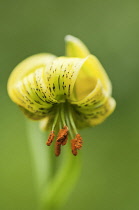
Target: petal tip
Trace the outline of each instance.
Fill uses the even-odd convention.
[[[83,58],[90,54],[89,50],[87,48],[82,41],[78,38],[71,35],[67,35],[66,37],[65,35],[66,49],[66,55],[69,57],[76,57]]]
[[[66,35],[65,38],[65,39],[66,42],[75,41],[79,39],[71,35]]]

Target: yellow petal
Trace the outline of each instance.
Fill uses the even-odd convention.
[[[108,94],[111,95],[112,89],[111,83],[109,78],[100,62],[99,61],[94,55],[90,55],[88,61],[87,59],[86,66],[85,64],[86,69],[84,69],[84,74],[90,75],[89,76],[94,78],[94,77],[100,80],[102,84],[103,87]]]
[[[87,110],[85,109],[89,110],[91,109],[91,110],[99,106],[104,103],[107,99],[109,97],[107,93],[103,88],[101,83],[99,79],[98,80],[95,87],[87,96],[80,100],[76,101],[71,101],[71,105],[72,103],[77,110],[78,108],[78,111],[83,110]]]
[[[103,67],[99,61],[94,55],[90,55],[88,54],[90,54],[87,48],[84,44],[82,44],[84,43],[77,38],[69,35],[65,37],[66,43],[66,52],[67,56],[77,57],[81,57],[82,58],[88,56],[89,55],[89,59],[88,58],[86,63],[80,72],[77,79],[75,86],[75,90],[77,99],[81,99],[87,95],[88,92],[92,90],[92,83],[95,83],[98,78],[100,80],[102,84],[104,89],[109,93],[107,94],[111,94],[112,89],[111,87],[111,83]]]
[[[83,124],[80,125],[81,120],[83,122],[84,120],[84,124],[87,124],[86,126],[91,126],[99,124],[103,121],[112,113],[115,108],[115,100],[111,98],[108,94],[103,88],[102,84],[101,83],[99,79],[94,90],[84,98],[82,100],[76,101],[71,101],[71,102],[73,105],[76,117],[77,124],[79,127]],[[84,128],[85,125],[83,125]]]
[[[78,128],[82,128],[88,126],[93,126],[97,125],[101,123],[114,111],[116,104],[115,100],[111,97],[107,99],[105,103],[98,107],[89,111],[87,109],[81,112],[77,110],[74,110],[74,119]]]
[[[56,59],[54,55],[43,53],[45,54],[40,54],[32,56],[28,58],[23,61],[16,67],[15,68],[11,74],[8,81],[8,91],[9,95],[14,102],[21,106],[25,114],[29,117],[33,119],[38,119],[44,117],[51,110],[48,110],[52,107],[53,103],[56,103],[56,100],[52,99],[50,96],[49,90],[47,90],[47,85],[44,84],[43,76],[44,68],[45,70],[47,64],[49,64],[52,60]],[[32,112],[34,114],[34,118],[32,114]]]
[[[65,102],[66,99],[71,99],[72,97],[73,90],[78,74],[80,70],[84,64],[87,58],[82,59],[80,58],[74,58],[61,57],[54,59],[50,66],[49,67],[48,65],[46,69],[47,77],[45,77],[45,82],[48,86],[51,92],[51,96],[59,102],[57,103],[64,102]]]
[[[46,54],[42,54],[40,55],[36,55],[29,58],[20,63],[13,71],[8,82],[8,91],[11,98],[14,102],[21,106],[24,113],[33,119],[38,119],[46,117],[50,113],[53,106],[58,103],[64,102],[68,99],[70,100],[72,97],[73,90],[78,74],[80,70],[84,64],[87,58],[73,58],[61,57],[57,58],[53,56]],[[32,114],[32,113],[34,113],[34,118]]]
[[[114,109],[116,104],[114,99],[111,96],[111,83],[104,69],[96,57],[90,54],[86,46],[77,38],[69,35],[65,37],[66,43],[66,51],[67,57],[57,57],[53,55],[44,53],[32,56],[26,59],[17,66],[12,72],[8,81],[8,93],[12,100],[21,108],[25,115],[34,120],[43,120],[42,128],[48,129],[52,123],[59,106],[56,104],[67,102],[71,103],[75,116],[74,117],[78,128],[96,125],[100,123],[110,115]]]
[[[52,61],[55,57],[55,56],[50,54],[44,53],[42,54],[40,54],[34,55],[24,60],[19,64],[18,64],[12,72],[9,78],[8,83],[8,87],[7,85],[8,91],[8,93],[12,100],[16,103],[18,103],[18,101],[15,96],[13,92],[15,84],[16,84],[30,74],[37,70],[37,69],[44,68],[48,62]]]
[[[83,58],[89,55],[90,53],[86,46],[85,46],[81,40],[73,36],[69,35],[68,34],[65,38],[66,46],[66,56],[71,57],[76,57]]]

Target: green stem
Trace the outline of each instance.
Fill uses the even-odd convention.
[[[71,192],[75,185],[80,173],[81,166],[80,157],[74,157],[69,150],[69,148],[64,148],[64,152],[63,157],[61,154],[61,157],[63,160],[59,169],[55,175],[50,181],[49,184],[45,190],[43,194],[42,201],[44,209],[50,210],[54,210],[58,209],[65,204],[66,201]]]
[[[39,194],[42,190],[44,185],[44,183],[46,183],[49,178],[51,174],[51,160],[50,156],[51,156],[49,148],[46,147],[45,143],[47,139],[47,135],[46,132],[39,131],[38,122],[34,122],[27,120],[27,131],[30,148],[32,160],[33,170],[34,173],[33,174],[34,180],[36,184],[36,189]]]
[[[28,121],[27,124],[28,136],[30,144],[32,155],[32,156],[34,163],[34,174],[36,185],[37,185],[38,195],[41,202],[40,205],[42,206],[38,209],[49,210],[56,210],[63,206],[75,185],[76,182],[79,176],[80,170],[81,169],[80,154],[78,157],[74,157],[71,153],[70,149],[69,151],[70,142],[67,143],[67,146],[64,146],[60,157],[55,157],[52,149],[50,147],[46,147],[45,142],[47,138],[45,133],[44,133],[39,130],[38,123]],[[57,169],[53,175],[53,166],[56,164]]]

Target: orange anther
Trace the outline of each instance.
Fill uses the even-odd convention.
[[[46,144],[48,146],[50,146],[53,141],[55,136],[54,131],[51,131],[47,141]]]
[[[76,141],[75,145],[78,150],[81,149],[83,141],[82,142],[82,138],[79,133],[78,135],[77,133],[76,137]]]
[[[76,141],[76,139],[72,139],[71,142],[72,153],[75,157],[77,154],[77,149],[75,145]]]
[[[68,137],[68,127],[66,126],[64,126],[62,130],[61,128],[60,130],[57,137],[56,141],[55,150],[55,155],[58,156],[60,155],[61,149],[61,144],[63,146],[67,143]]]
[[[61,144],[57,144],[57,143],[56,141],[55,148],[55,155],[58,156],[60,155],[61,151]]]
[[[61,128],[58,134],[57,139],[56,141],[60,143],[60,144],[65,143],[66,138],[67,140],[68,132],[68,127],[66,126],[64,126],[62,130]]]
[[[81,149],[83,141],[82,143],[82,136],[81,138],[80,134],[76,134],[75,139],[72,139],[71,142],[71,146],[73,155],[75,155],[76,157],[77,153],[77,148],[78,150]]]

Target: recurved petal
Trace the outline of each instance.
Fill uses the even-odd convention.
[[[70,35],[69,35],[65,37],[66,45],[66,55],[72,57],[81,57],[81,58],[85,57],[89,55],[89,60],[88,58],[85,66],[84,64],[84,70],[80,72],[80,73],[76,82],[77,93],[77,97],[81,100],[82,96],[80,93],[78,94],[79,91],[77,90],[81,90],[80,92],[84,92],[80,88],[80,84],[84,84],[85,87],[89,86],[90,82],[91,84],[89,77],[92,78],[100,79],[105,90],[110,94],[111,94],[111,83],[103,67],[97,58],[93,55],[91,55],[89,51],[82,41],[77,38]],[[82,79],[86,77],[88,79]]]
[[[105,103],[95,108],[90,109],[91,107],[88,110],[87,108],[85,109],[80,110],[77,108],[75,108],[73,112],[74,112],[74,117],[76,124],[78,128],[81,128],[89,126],[93,126],[97,125],[101,123],[114,111],[116,104],[115,100],[113,98],[109,97],[105,102]]]
[[[73,88],[80,70],[84,64],[87,58],[73,58],[61,57],[57,58],[53,56],[45,54],[40,55],[36,55],[29,58],[19,64],[13,71],[8,82],[8,91],[10,96],[13,101],[23,108],[24,112],[30,117],[32,116],[32,119],[37,118],[40,119],[40,117],[44,118],[46,116],[51,112],[51,109],[55,104],[60,103],[72,98],[73,92]],[[32,113],[34,113],[34,118],[33,117]]]
[[[86,70],[85,70],[87,74],[90,74],[90,76],[94,77],[100,80],[102,84],[103,87],[108,94],[109,95],[111,95],[112,89],[111,81],[110,80],[105,70],[100,62],[97,58],[96,56],[92,55],[90,55],[89,58],[86,63]]]
[[[79,127],[81,127],[82,124],[79,122],[83,122],[84,124],[88,124],[85,126],[91,126],[96,125],[100,123],[112,113],[115,107],[115,100],[109,96],[107,92],[104,89],[100,81],[99,79],[94,90],[84,98],[82,100],[76,101],[71,101],[71,103],[75,112],[76,117],[75,121],[76,120]]]
[[[21,62],[12,72],[8,81],[8,91],[9,95],[14,102],[20,106],[26,115],[30,118],[34,119],[38,119],[42,118],[48,114],[51,110],[50,110],[53,105],[53,104],[57,103],[57,101],[51,97],[51,95],[49,89],[47,85],[44,81],[44,71],[47,65],[52,62],[55,58],[56,57],[50,54],[39,54],[30,57]]]
[[[111,95],[111,89],[112,91],[111,84],[111,83],[104,69],[96,57],[92,55],[89,55],[88,58],[80,71],[78,75],[78,77],[75,84],[74,89],[76,96],[77,99],[80,100],[87,96],[93,90],[94,90],[98,80],[100,80],[102,87],[106,93],[107,95]]]
[[[15,95],[14,93],[15,85],[17,85],[18,82],[23,80],[26,77],[32,73],[33,73],[39,69],[44,69],[46,67],[47,63],[51,62],[55,57],[54,55],[45,53],[41,53],[43,54],[38,54],[31,56],[28,58],[24,60],[16,66],[14,70],[12,72],[9,78],[7,87],[9,96],[10,96],[12,100],[16,103],[20,105],[20,103],[18,99]]]
[[[76,57],[83,58],[89,55],[90,53],[86,46],[84,44],[81,40],[73,36],[69,35],[68,34],[65,38],[66,46],[66,56],[71,57]]]
[[[109,96],[107,92],[104,89],[100,80],[98,79],[96,83],[96,86],[95,87],[87,96],[80,100],[76,101],[71,101],[71,104],[73,104],[75,108],[79,111],[81,111],[83,110],[84,113],[84,110],[91,110],[105,103],[105,102]]]
[[[68,98],[68,100],[72,99],[74,94],[73,91],[74,85],[78,76],[79,71],[80,71],[88,58],[72,58],[64,57],[60,57],[53,60],[53,61],[46,69],[45,75],[47,75],[45,78],[45,83],[48,85],[50,92],[54,99],[55,99],[59,102],[57,103],[65,102]]]
[[[23,112],[25,116],[31,119],[36,121],[39,120],[44,119],[45,118],[46,120],[46,115],[48,120],[47,121],[50,119],[51,113],[52,112],[48,112],[48,109],[44,109],[43,111],[38,109],[36,112],[31,112],[23,107],[21,106],[19,106],[21,111]]]

